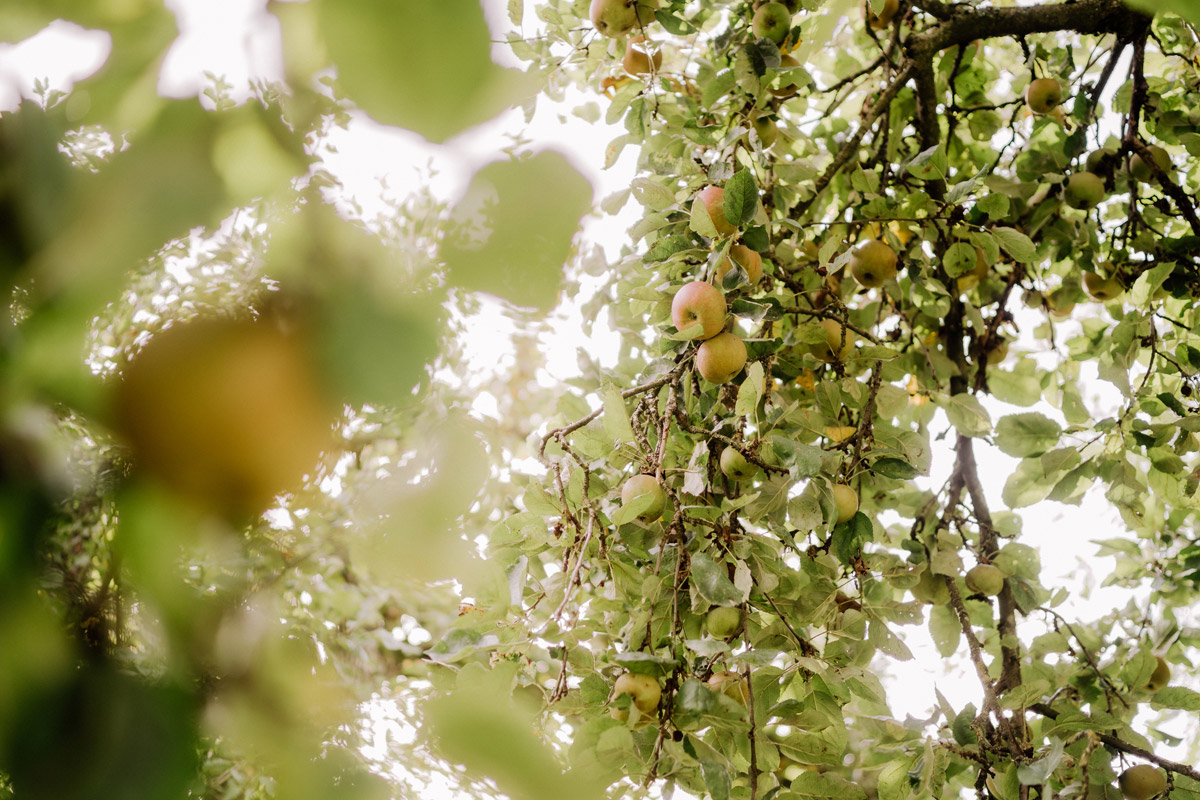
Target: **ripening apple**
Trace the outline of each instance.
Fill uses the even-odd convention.
[[[663,56],[661,48],[657,47],[653,42],[642,36],[636,36],[630,38],[627,42],[622,64],[625,72],[633,76],[643,76],[659,70],[662,64]]]
[[[768,39],[778,45],[782,44],[790,31],[792,15],[782,3],[776,2],[768,2],[757,9],[752,20],[752,31],[756,37]]]
[[[885,243],[877,239],[868,239],[857,246],[852,252],[849,263],[850,272],[861,285],[867,288],[877,287],[896,276],[898,257],[895,251]]]
[[[707,681],[707,686],[711,691],[724,694],[744,706],[749,702],[749,689],[744,676],[738,673],[729,671],[714,672]]]
[[[747,351],[744,343],[736,334],[725,332],[705,341],[698,348],[695,359],[696,370],[703,378],[711,383],[720,384],[728,382],[742,370],[747,360]]]
[[[706,614],[704,621],[705,630],[712,636],[719,639],[727,639],[733,635],[740,629],[742,622],[740,609],[736,607],[715,607]]]
[[[859,498],[857,492],[849,485],[840,483],[834,485],[832,491],[837,510],[837,524],[845,523],[854,517],[859,507]]]
[[[697,334],[691,335],[689,339],[709,339],[721,332],[725,325],[727,305],[723,294],[713,285],[703,281],[693,281],[679,288],[672,301],[671,312],[673,324],[679,332],[683,332],[699,323],[703,329]]]
[[[1063,100],[1063,94],[1061,86],[1058,80],[1053,78],[1039,78],[1030,82],[1026,90],[1025,97],[1027,105],[1034,114],[1043,115],[1051,113]]]
[[[631,708],[636,708],[643,719],[639,721],[638,726],[648,725],[661,701],[661,688],[657,680],[648,675],[626,672],[615,680],[612,697],[614,700],[623,695],[631,696]],[[630,709],[622,709],[614,706],[610,710],[610,717],[624,723],[629,717]]]
[[[751,285],[756,284],[761,280],[763,274],[762,259],[759,253],[742,244],[735,244],[730,249],[729,254],[719,262],[716,272],[716,277],[718,281],[724,280],[725,275],[734,267],[730,257],[737,262],[747,274],[747,280]]]
[[[654,11],[658,4],[658,0],[592,0],[590,11],[591,20],[596,30],[603,35],[611,37],[619,37],[627,34],[636,27],[648,25],[654,20]]]
[[[1171,671],[1168,664],[1162,657],[1156,656],[1156,666],[1149,680],[1146,685],[1146,690],[1152,693],[1157,693],[1168,685],[1171,677]]]
[[[780,85],[774,88],[770,88],[769,92],[774,96],[782,99],[791,97],[797,93],[798,87],[792,83],[785,85]],[[789,54],[783,54],[780,60],[780,69],[788,69],[801,66],[800,62],[794,57]]]
[[[724,236],[730,235],[736,231],[736,227],[727,221],[724,208],[724,190],[720,187],[711,185],[699,190],[693,202],[699,201],[703,203],[708,215],[719,235]]]
[[[999,595],[1004,588],[1004,576],[1000,569],[990,564],[979,564],[967,572],[965,578],[966,585],[971,592],[991,597]]]
[[[747,460],[741,452],[730,445],[722,451],[719,463],[722,473],[731,480],[742,481],[754,477],[758,471],[758,467]]]
[[[1129,173],[1137,180],[1144,183],[1153,180],[1153,175],[1150,167],[1145,161],[1140,154],[1134,154],[1130,160]],[[1153,160],[1163,172],[1169,172],[1173,166],[1168,152],[1160,146],[1150,144],[1147,148]]]
[[[773,117],[769,114],[764,113],[756,116],[752,123],[755,131],[761,143],[763,148],[769,148],[777,141],[778,135],[778,126]]]
[[[1116,278],[1105,278],[1095,272],[1084,272],[1082,278],[1082,283],[1087,294],[1095,300],[1101,302],[1107,302],[1123,294],[1124,288]]]
[[[114,394],[115,425],[131,447],[136,466],[183,496],[232,520],[260,514],[278,494],[296,487],[331,443],[336,411],[325,394],[305,341],[267,322],[209,318],[183,322],[154,335],[129,364]]]
[[[843,326],[839,321],[831,319],[822,319],[820,323],[825,333],[826,342],[811,345],[811,351],[818,359],[827,363],[844,360],[853,352],[855,337],[854,333],[848,328]]]
[[[1123,795],[1127,800],[1150,800],[1165,791],[1167,785],[1166,778],[1162,771],[1158,768],[1148,764],[1139,764],[1126,770],[1119,776],[1118,784]]]
[[[642,473],[628,478],[622,486],[621,497],[623,505],[628,505],[638,498],[649,495],[652,499],[650,506],[638,516],[640,520],[649,521],[659,518],[666,504],[666,493],[654,475]]]
[[[1104,180],[1095,173],[1085,171],[1072,174],[1068,179],[1064,187],[1063,194],[1064,200],[1068,206],[1081,210],[1088,210],[1099,204],[1105,197],[1105,187]]]
[[[864,16],[867,23],[874,30],[882,30],[888,27],[896,16],[899,10],[899,0],[886,0],[883,8],[877,15],[874,11],[871,6],[870,0],[864,0],[863,7]]]

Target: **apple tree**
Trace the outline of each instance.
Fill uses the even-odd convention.
[[[605,314],[622,337],[615,367],[594,359],[530,442],[543,467],[490,538],[491,558],[507,567],[523,626],[461,620],[480,640],[525,641],[515,681],[549,691],[542,717],[549,731],[568,738],[571,773],[620,794],[682,791],[711,798],[870,798],[1190,797],[1200,790],[1200,771],[1162,752],[1179,742],[1149,722],[1154,710],[1194,728],[1200,695],[1185,685],[1196,643],[1197,531],[1200,253],[1198,12],[1191,2],[1096,0],[1020,4],[902,0],[772,2],[556,0],[536,4],[544,30],[511,43],[518,55],[549,72],[551,96],[576,86],[600,94],[580,111],[624,128],[597,159],[637,158],[633,184],[601,204],[611,212],[633,203],[637,219],[603,289],[584,304],[588,316]],[[1042,576],[1038,543],[1055,534],[1041,513],[1021,513],[1040,502],[1099,505],[1117,512],[1125,531],[1100,545],[1118,564],[1109,581],[1143,600],[1094,619],[1069,610],[1067,590]],[[978,679],[976,701],[958,707],[943,698],[927,720],[897,719],[879,672],[914,655],[906,640],[917,625],[927,629],[938,652]],[[1014,465],[999,481],[980,471],[981,454],[1000,452]],[[953,463],[933,482],[930,471],[939,450]],[[1101,383],[1103,400],[1081,389]]]

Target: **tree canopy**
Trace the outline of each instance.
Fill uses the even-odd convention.
[[[162,56],[177,33],[171,12],[152,0],[17,0],[0,12],[0,41],[18,41],[61,17],[112,36],[103,69],[65,94],[46,91],[0,118],[1,272],[9,296],[0,338],[0,798],[304,798],[690,796],[748,800],[1071,797],[1186,800],[1200,793],[1194,746],[1166,728],[1194,731],[1200,695],[1188,684],[1197,641],[1200,232],[1200,14],[1188,0],[1038,2],[651,0],[509,0],[505,35],[478,0],[271,2],[282,33],[287,79],[257,83],[243,104],[217,79],[201,98],[163,99],[155,89]],[[624,126],[595,162],[637,158],[631,186],[601,199],[562,153],[519,143],[476,172],[462,198],[448,205],[419,186],[374,220],[337,205],[338,181],[319,160],[322,144],[357,113],[442,143],[505,110],[581,96],[577,116]],[[1065,587],[1043,578],[1039,543],[1054,535],[1039,503],[1115,508],[1125,532],[1097,543],[1131,601],[1095,619],[1079,616]],[[925,628],[939,656],[977,678],[977,701],[959,707],[941,695],[925,720],[897,715],[886,664],[914,658],[909,631]],[[552,309],[572,304],[620,333],[615,354],[581,352],[577,376],[552,386],[538,370]],[[484,294],[501,299],[515,325],[510,357],[485,372],[468,369],[464,337]],[[633,208],[637,216],[615,261],[577,237],[581,219],[597,204],[602,214]],[[1002,486],[989,486],[978,465],[986,451],[1014,459]],[[935,452],[951,460],[945,481],[930,480]],[[501,67],[492,55],[503,45],[525,66]],[[468,413],[485,392],[495,413]],[[1111,404],[1083,391],[1103,382]]]

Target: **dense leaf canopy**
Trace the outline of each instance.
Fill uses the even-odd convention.
[[[1188,687],[1197,638],[1200,319],[1200,14],[1188,0],[1038,2],[651,0],[510,0],[505,21],[474,0],[272,2],[283,38],[286,80],[256,85],[243,103],[219,80],[199,99],[163,99],[155,90],[160,58],[177,35],[171,13],[153,0],[16,0],[0,11],[0,39],[17,42],[60,17],[112,35],[105,67],[67,94],[47,92],[0,117],[0,272],[9,297],[0,333],[0,795],[24,800],[494,796],[545,798],[688,794],[716,799],[1121,797],[1200,795],[1194,745],[1164,733],[1163,721],[1194,731],[1200,694]],[[556,102],[621,129],[595,163],[636,160],[636,178],[598,206],[633,222],[611,259],[576,236],[595,200],[587,181],[561,153],[518,144],[478,170],[453,207],[418,188],[377,219],[360,219],[319,157],[331,134],[362,114],[442,143],[507,109]],[[1047,502],[1113,508],[1124,530],[1099,544],[1131,602],[1098,618],[1080,617],[1066,587],[1042,577]],[[941,695],[924,720],[899,715],[887,664],[911,659],[919,627],[940,657],[977,680],[976,702],[957,707]],[[539,368],[556,305],[608,320],[621,337],[614,353],[580,353],[577,376],[553,384]],[[467,336],[484,305],[499,297],[514,331],[499,365],[471,369]],[[1002,485],[989,486],[979,462],[998,452],[1013,460]],[[523,69],[492,60],[500,39]],[[495,414],[468,413],[486,395]]]

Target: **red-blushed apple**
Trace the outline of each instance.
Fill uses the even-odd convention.
[[[703,203],[708,215],[719,235],[727,236],[732,234],[738,229],[726,220],[724,208],[724,188],[711,185],[700,190],[697,194],[694,201]]]
[[[747,351],[744,343],[736,334],[725,332],[704,342],[698,348],[695,359],[697,373],[710,383],[721,384],[731,380],[744,368],[747,358]]]
[[[733,267],[731,259],[736,260],[746,273],[748,282],[752,285],[757,284],[763,275],[762,258],[757,252],[742,244],[736,244],[731,247],[728,255],[719,262],[716,273],[716,279],[720,282]]]
[[[700,332],[687,336],[686,339],[709,339],[720,333],[726,323],[727,305],[723,294],[714,286],[704,281],[693,281],[679,288],[673,299],[671,309],[672,321],[677,330],[682,333],[699,324],[701,328]]]
[[[633,76],[641,76],[650,74],[657,71],[661,68],[663,58],[662,49],[643,36],[634,36],[627,41],[623,62],[623,68],[625,72]]]

